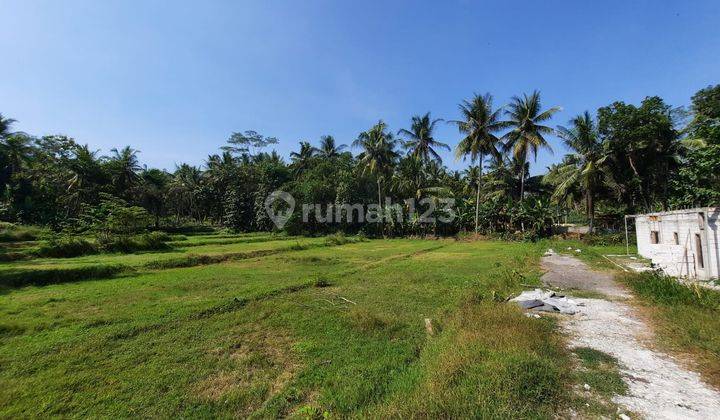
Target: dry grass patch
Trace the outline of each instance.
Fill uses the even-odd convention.
[[[258,329],[242,333],[227,347],[216,349],[211,353],[220,359],[222,368],[199,383],[195,389],[198,396],[205,401],[238,401],[243,415],[248,415],[259,409],[268,401],[279,394],[291,383],[301,366],[293,348],[293,339],[287,332],[276,329],[272,330]]]

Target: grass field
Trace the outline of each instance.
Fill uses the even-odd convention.
[[[9,281],[0,292],[0,417],[61,416],[237,416],[272,417],[371,416],[550,417],[575,400],[570,393],[576,377],[567,372],[574,359],[567,351],[552,319],[526,318],[518,308],[503,303],[507,296],[539,281],[538,261],[546,244],[442,240],[377,240],[347,243],[318,238],[279,238],[259,235],[190,238],[172,251],[2,263],[0,274],[81,268],[86,266],[120,264],[133,269],[118,276],[67,281],[53,277],[55,284],[14,286]],[[168,263],[191,255],[230,256],[181,267]],[[431,319],[432,332],[426,331],[425,318]]]

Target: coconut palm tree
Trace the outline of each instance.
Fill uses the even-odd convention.
[[[343,144],[337,146],[334,137],[330,135],[326,135],[321,137],[320,148],[315,149],[319,157],[330,159],[339,156],[342,151],[348,147]]]
[[[4,155],[4,159],[7,165],[8,176],[11,176],[21,170],[29,160],[33,152],[32,141],[31,137],[23,133],[12,133],[5,136],[0,144],[0,151]]]
[[[310,160],[316,155],[316,149],[312,147],[310,143],[305,141],[300,141],[300,150],[297,152],[292,152],[290,155],[295,170],[298,174],[304,171],[309,168]]]
[[[179,221],[181,215],[199,218],[197,203],[199,191],[202,180],[202,173],[199,168],[184,163],[177,167],[168,186],[168,200],[175,209],[177,220]]]
[[[426,173],[423,169],[423,164],[419,159],[409,156],[399,160],[397,167],[392,176],[392,189],[394,193],[402,197],[414,197],[416,200],[421,198],[422,188],[427,184]]]
[[[440,119],[431,120],[429,112],[422,116],[417,115],[412,117],[410,129],[400,129],[397,134],[408,138],[403,143],[403,147],[408,151],[408,155],[425,162],[433,161],[442,162],[441,158],[435,149],[438,148],[449,151],[450,149],[448,145],[437,140],[433,136],[433,131],[437,123],[444,120]]]
[[[391,173],[396,160],[399,156],[395,149],[398,141],[393,137],[392,133],[387,132],[387,125],[381,119],[378,123],[368,130],[361,133],[352,145],[364,149],[358,156],[358,164],[363,174],[371,174],[376,177],[378,192],[378,205],[382,207],[382,184]]]
[[[1,113],[0,116],[0,139],[2,139],[12,134],[10,130],[10,128],[16,121],[16,120],[9,118],[5,118]]]
[[[595,196],[603,178],[604,164],[607,158],[595,124],[589,112],[576,116],[570,121],[571,127],[567,128],[560,126],[557,129],[558,136],[562,139],[564,143],[573,153],[565,163],[557,169],[557,176],[559,180],[552,198],[559,201],[574,190],[578,186],[584,193],[587,213],[589,220],[589,232],[593,231],[595,211]]]
[[[127,195],[129,189],[140,181],[138,173],[142,168],[139,163],[137,155],[139,151],[128,146],[120,150],[116,148],[111,149],[112,155],[109,159],[108,163],[112,176],[112,180],[118,192],[122,195]]]
[[[500,156],[497,147],[501,140],[495,134],[507,126],[507,122],[499,120],[502,108],[494,110],[492,104],[493,97],[488,93],[483,96],[475,95],[470,101],[466,100],[458,106],[463,119],[449,122],[456,125],[459,131],[465,135],[456,148],[456,159],[463,158],[469,156],[472,163],[477,163],[478,172],[476,186],[476,196],[475,231],[478,232],[479,220],[479,206],[483,164],[486,156],[491,156],[496,159]]]
[[[103,182],[104,178],[101,164],[97,156],[99,151],[92,151],[87,144],[81,146],[77,146],[73,152],[73,157],[67,161],[68,168],[72,174],[68,182],[67,190],[68,194],[68,212],[74,212],[79,207],[80,203],[90,201],[90,197],[95,192],[92,184],[96,185]]]
[[[536,90],[530,95],[524,94],[523,97],[514,96],[506,112],[509,119],[508,125],[513,128],[502,137],[506,140],[505,151],[511,151],[513,158],[521,163],[520,199],[521,203],[524,195],[526,164],[528,160],[528,153],[532,153],[535,161],[539,149],[544,148],[553,152],[544,136],[555,133],[553,129],[540,123],[550,119],[556,112],[560,111],[561,107],[553,107],[545,111],[541,111],[540,92]]]

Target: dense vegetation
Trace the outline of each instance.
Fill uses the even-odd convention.
[[[284,228],[291,233],[364,232],[371,235],[452,234],[462,230],[513,234],[519,231],[533,237],[548,233],[553,221],[574,221],[612,227],[619,223],[622,214],[650,210],[719,204],[720,198],[720,85],[700,90],[693,98],[690,112],[671,107],[658,97],[648,97],[639,105],[617,102],[599,109],[594,117],[589,111],[572,119],[567,127],[551,127],[550,120],[559,108],[543,108],[538,92],[512,98],[508,106],[495,108],[491,94],[477,95],[461,103],[459,119],[450,121],[462,136],[455,150],[458,158],[469,159],[471,165],[464,171],[452,171],[443,166],[438,150],[450,147],[434,135],[434,128],[443,121],[426,114],[413,117],[408,128],[394,132],[382,121],[358,135],[351,145],[359,152],[354,155],[331,136],[324,136],[316,147],[303,140],[287,162],[270,148],[279,140],[250,131],[232,134],[221,153],[208,156],[203,167],[181,164],[173,172],[141,166],[137,150],[128,146],[104,156],[64,135],[38,137],[13,131],[13,119],[0,116],[0,221],[46,226],[56,232],[91,233],[107,243],[114,242],[113,236],[132,234],[155,228],[170,229],[190,223],[219,226],[238,231],[268,231],[274,228],[264,209],[264,199],[278,188],[289,192],[301,203],[378,205],[388,219],[382,224],[361,223],[356,220],[325,224],[311,218],[310,223],[301,223],[298,211]],[[416,217],[389,217],[410,211],[403,199],[417,198],[419,212],[441,199],[452,199],[458,216],[452,223],[421,224]],[[529,176],[529,160],[548,150],[547,136],[558,135],[572,151],[543,175]],[[433,215],[438,216],[445,212],[438,205]]]

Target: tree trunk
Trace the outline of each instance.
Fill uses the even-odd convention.
[[[382,208],[381,189],[381,185],[380,178],[377,179],[378,197],[378,204],[380,208]]]
[[[477,235],[479,228],[479,206],[480,190],[480,186],[479,181],[477,186],[476,201],[475,222],[475,232]]]
[[[480,159],[478,168],[479,170],[479,175],[477,181],[476,180],[477,186],[476,201],[475,224],[475,232],[477,235],[479,228],[479,206],[480,192],[482,176],[482,166],[484,158],[483,154],[481,152]]]
[[[524,185],[525,169],[526,159],[523,159],[521,170],[521,175],[520,202],[522,202],[524,197]]]
[[[527,158],[527,156],[524,156],[522,163],[521,172],[521,178],[520,199],[520,203],[524,202],[523,201],[524,195],[524,184],[525,170],[525,166]],[[521,220],[521,231],[524,232],[524,221]]]
[[[587,204],[587,209],[589,220],[589,233],[593,233],[594,229],[594,216],[595,211],[594,206],[593,191],[589,188],[587,192],[586,200]]]
[[[645,206],[645,210],[648,211],[650,210],[650,206],[647,198],[645,195],[645,188],[643,187],[642,178],[639,174],[635,165],[632,155],[628,155],[628,160],[632,170],[635,176],[641,180],[640,187],[640,195],[642,199]]]

